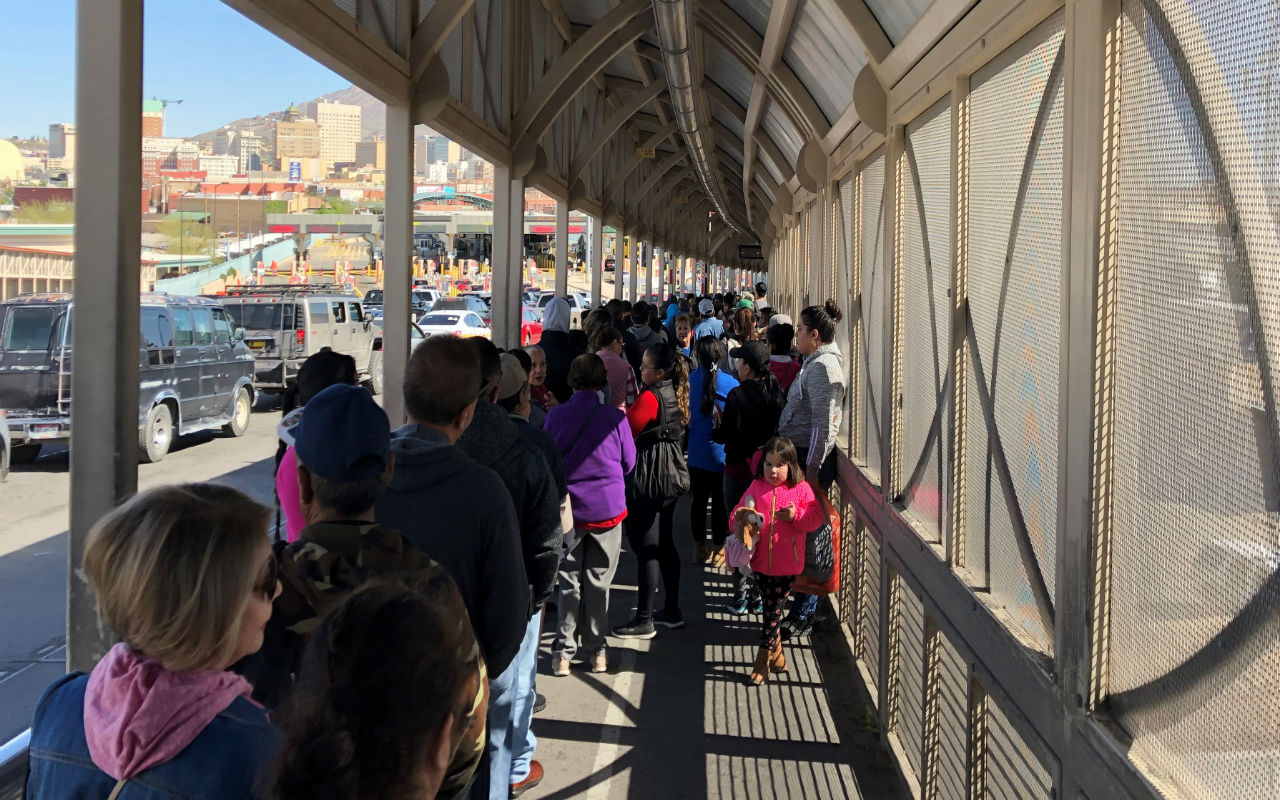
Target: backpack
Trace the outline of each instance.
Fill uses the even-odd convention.
[[[631,475],[632,492],[636,498],[657,502],[663,502],[675,499],[690,489],[690,479],[686,461],[682,449],[684,426],[675,421],[664,392],[653,390],[659,404],[658,424],[638,434],[635,439],[637,455],[636,465]]]

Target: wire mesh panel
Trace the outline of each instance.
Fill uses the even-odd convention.
[[[925,634],[923,603],[900,576],[895,575],[896,591],[895,627],[893,663],[896,673],[890,677],[895,686],[894,704],[891,710],[890,729],[896,733],[907,760],[907,765],[919,781],[923,776],[923,748]]]
[[[983,727],[983,797],[999,800],[1050,800],[1054,796],[1051,776],[1037,757],[994,700],[988,697],[985,702],[985,723]]]
[[[1276,635],[1280,558],[1274,365],[1280,326],[1280,238],[1277,190],[1280,112],[1277,91],[1280,13],[1274,4],[1195,4],[1125,0],[1121,17],[1116,209],[1118,227],[1114,295],[1114,415],[1112,443],[1109,664],[1105,679],[1119,723],[1134,737],[1132,753],[1169,792],[1195,798],[1259,798],[1280,796],[1280,640]]]
[[[878,691],[880,676],[880,651],[881,629],[880,620],[882,563],[879,543],[870,531],[864,528],[861,540],[863,549],[862,558],[864,573],[861,583],[859,638],[857,643],[858,659],[864,666],[868,676],[867,688],[874,701],[879,704]]]
[[[1047,651],[1053,638],[1048,621],[1054,590],[1057,487],[1058,403],[1058,357],[1060,346],[1063,91],[1062,68],[1063,13],[1057,13],[971,77],[968,292],[974,347],[969,392],[966,521],[966,566],[985,579],[993,600],[1004,607],[1031,643]]]
[[[946,636],[934,627],[926,638],[928,671],[926,721],[926,749],[930,754],[924,784],[926,797],[941,800],[968,800],[968,775],[969,705],[968,688],[970,680],[966,663]]]
[[[854,212],[854,177],[849,175],[839,181],[834,199],[834,238],[836,287],[834,296],[842,310],[852,310],[854,252],[852,217]],[[859,387],[855,385],[856,359],[859,351],[854,348],[854,335],[855,331],[854,314],[846,312],[837,329],[837,340],[844,358],[846,373],[846,388],[838,442],[845,443],[846,452],[852,453],[852,420]]]
[[[882,433],[879,412],[883,400],[882,383],[882,368],[885,348],[883,330],[885,294],[884,243],[884,213],[883,202],[885,171],[885,153],[882,147],[866,160],[862,168],[860,208],[861,251],[862,361],[860,366],[864,374],[863,419],[862,423],[864,448],[861,454],[865,461],[865,470],[873,482],[878,482],[881,468]]]
[[[905,171],[901,198],[902,240],[901,265],[903,286],[902,325],[903,376],[902,445],[906,508],[927,539],[941,541],[950,490],[949,447],[949,391],[943,392],[950,364],[950,302],[952,221],[951,182],[951,118],[949,98],[942,100],[907,126],[901,169]]]

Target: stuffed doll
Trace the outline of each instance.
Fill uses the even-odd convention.
[[[730,520],[732,534],[726,542],[725,551],[726,567],[739,569],[745,574],[749,574],[748,566],[757,543],[761,526],[764,520],[763,516],[756,511],[754,498],[747,496],[733,514]]]

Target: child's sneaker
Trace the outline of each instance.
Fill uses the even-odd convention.
[[[753,592],[748,604],[752,614],[763,614],[763,604],[762,599],[757,592]]]
[[[733,599],[730,603],[726,604],[724,608],[727,613],[734,616],[744,616],[748,611],[748,603],[745,597]]]

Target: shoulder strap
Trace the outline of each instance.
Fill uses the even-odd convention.
[[[565,458],[573,451],[592,420],[598,411],[603,407],[604,403],[598,403],[589,414],[581,427],[567,446],[560,451]]]
[[[117,800],[120,794],[127,783],[127,779],[119,780],[106,800]]]

